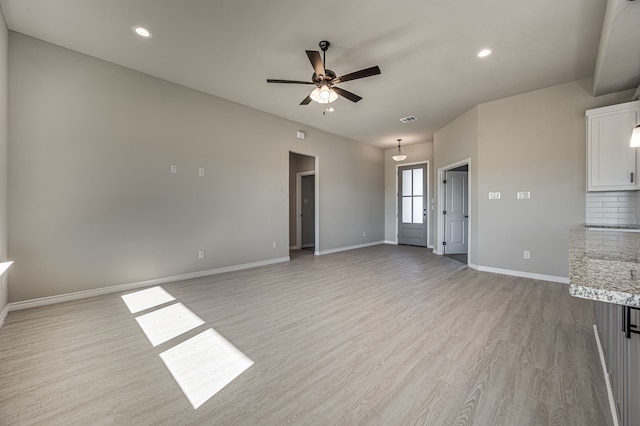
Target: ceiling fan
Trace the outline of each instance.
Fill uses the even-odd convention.
[[[355,103],[362,99],[360,96],[336,86],[337,84],[348,81],[369,77],[375,75],[381,74],[379,67],[375,66],[357,71],[338,77],[336,75],[334,71],[325,68],[326,60],[326,52],[330,46],[330,41],[323,40],[318,44],[323,53],[322,60],[319,51],[314,51],[306,50],[306,53],[312,65],[314,72],[310,81],[285,80],[277,79],[267,79],[268,83],[300,84],[311,85],[317,86],[299,105],[308,105],[312,100],[323,104],[333,102],[340,96],[348,99]]]

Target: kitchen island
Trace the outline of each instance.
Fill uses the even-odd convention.
[[[594,227],[584,226],[570,231],[569,261],[570,277],[569,293],[573,296],[593,300],[594,306],[596,336],[601,353],[613,415],[621,425],[640,425],[640,343],[640,231],[634,226],[618,228]]]

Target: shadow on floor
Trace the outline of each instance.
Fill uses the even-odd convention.
[[[457,261],[461,262],[465,264],[468,264],[467,254],[465,253],[463,254],[445,254],[445,256],[446,256]]]
[[[296,249],[290,250],[289,255],[290,253],[290,259],[292,260],[303,257],[312,256],[314,255],[315,248],[314,247],[310,247],[308,248],[300,249]]]

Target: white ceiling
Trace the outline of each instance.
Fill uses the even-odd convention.
[[[347,1],[253,0],[0,0],[9,28],[40,39],[335,134],[385,148],[394,146],[397,137],[407,144],[431,140],[435,131],[479,103],[594,75],[607,0],[536,0],[527,2],[510,0],[353,0]],[[624,37],[639,27],[640,1],[609,0],[619,10],[614,16],[636,13],[623,19],[613,19],[598,65],[599,92],[632,88],[640,84],[640,37]],[[337,111],[324,115],[321,104],[298,105],[309,93],[312,86],[267,84],[266,78],[309,80],[313,71],[304,50],[319,50],[318,41],[328,39],[332,45],[327,54],[327,67],[340,75],[379,64],[383,74],[340,85],[364,98],[356,104],[342,98],[332,104]],[[132,33],[133,25],[142,25],[153,31],[153,38],[145,41]],[[620,61],[618,51],[635,53],[631,66],[610,66]],[[495,51],[489,58],[479,59],[475,53],[487,46]],[[403,125],[399,119],[412,114],[419,120]],[[630,21],[618,29],[619,21]]]

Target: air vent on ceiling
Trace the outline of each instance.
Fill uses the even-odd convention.
[[[414,116],[408,116],[403,118],[402,118],[399,120],[403,123],[408,123],[414,121],[415,121],[418,119]]]

